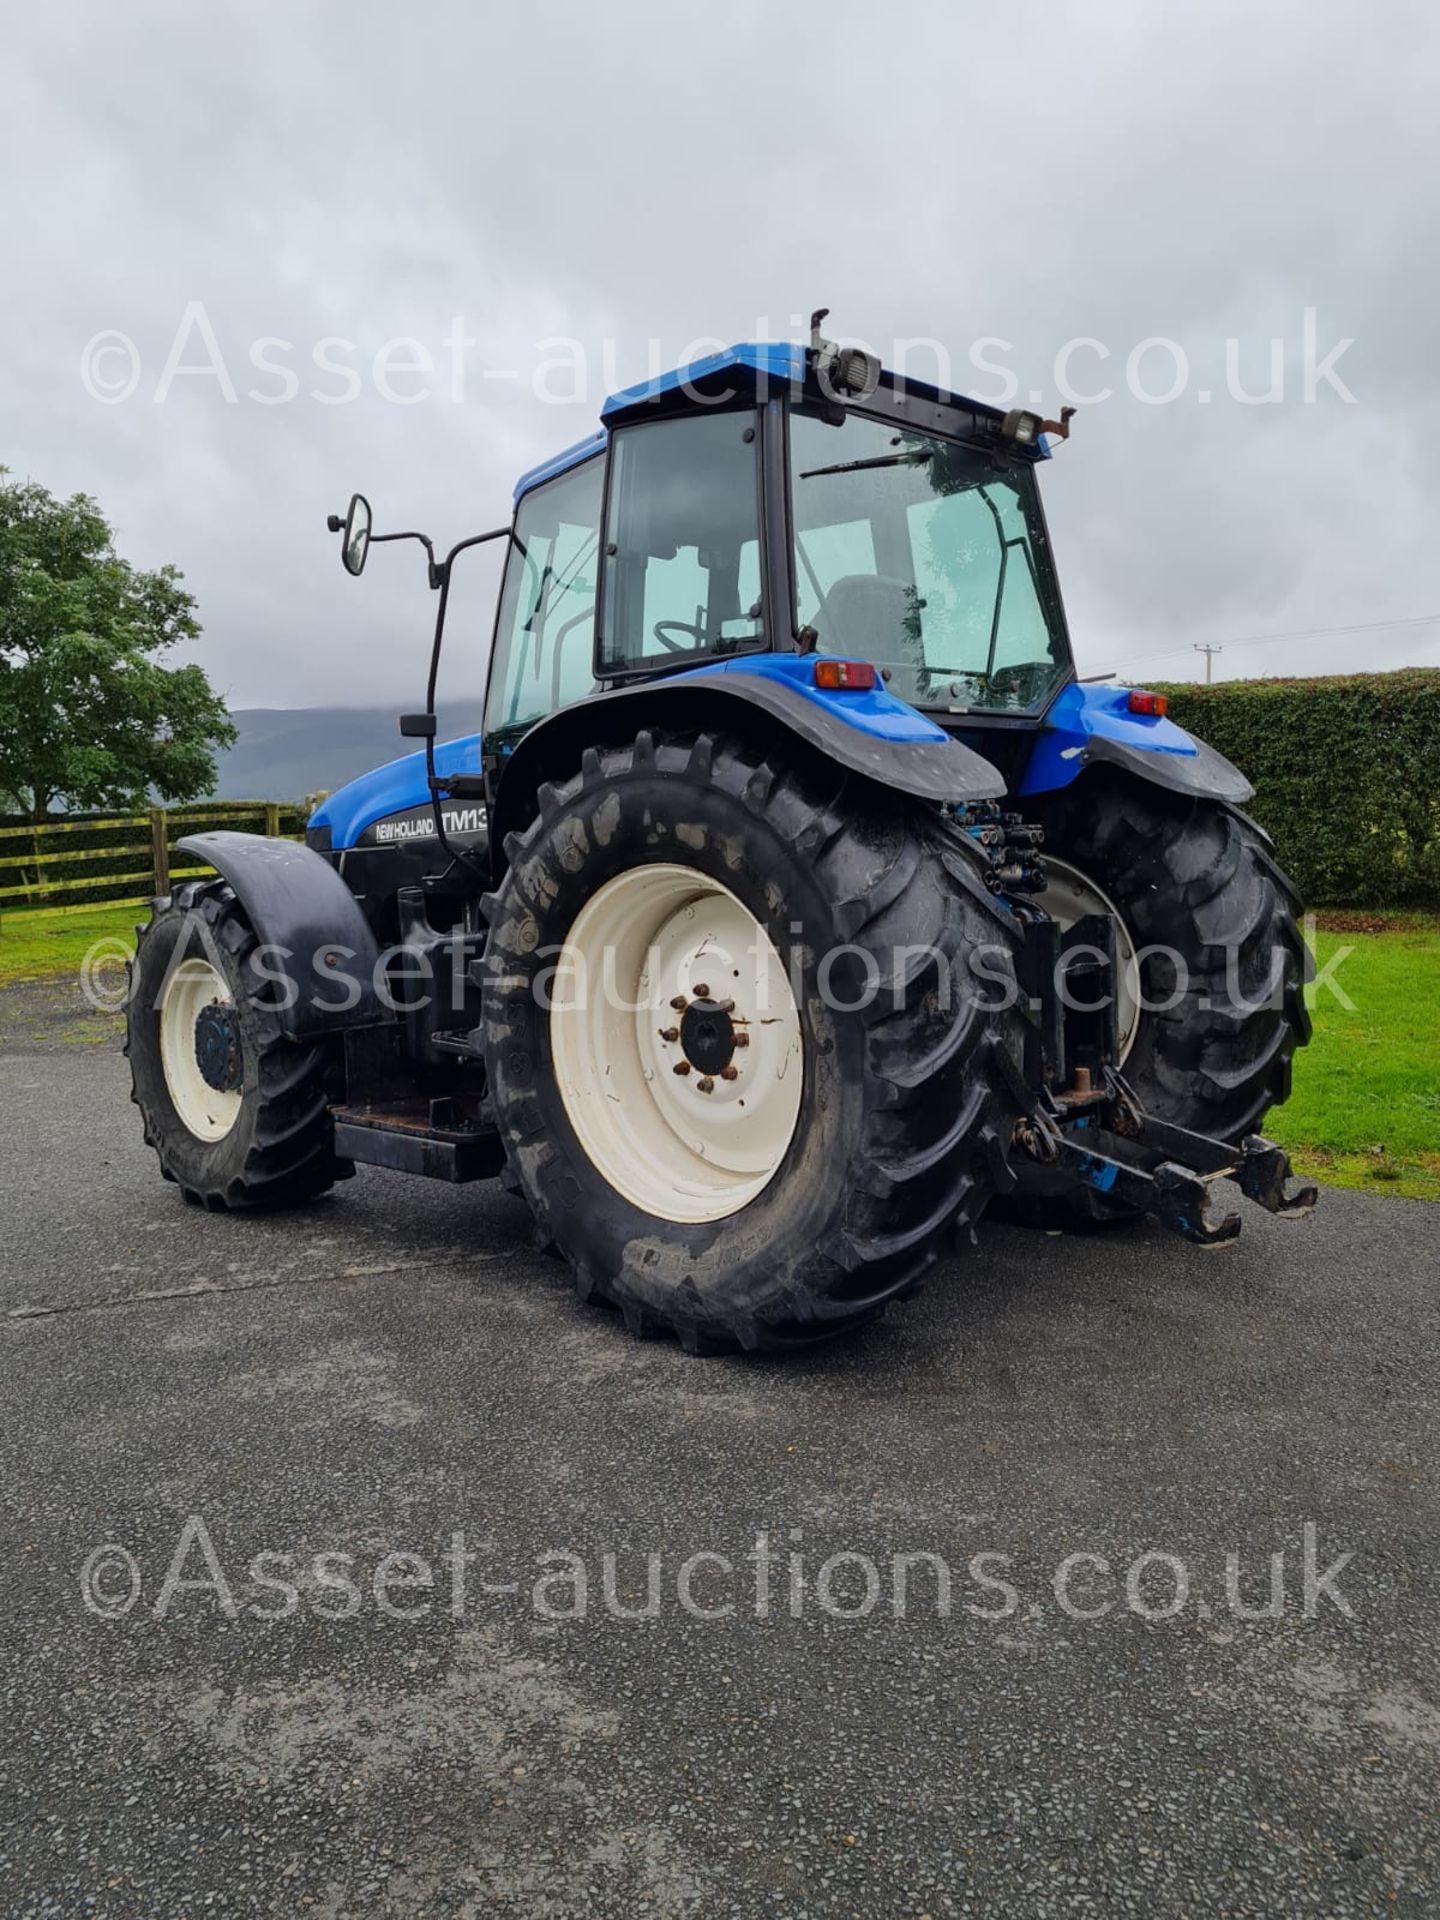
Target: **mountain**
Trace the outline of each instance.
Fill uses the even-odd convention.
[[[418,749],[423,743],[402,739],[398,730],[398,711],[390,708],[319,707],[302,709],[257,709],[232,711],[230,718],[240,734],[236,746],[217,755],[217,778],[212,798],[299,801],[312,792],[331,792],[367,770]],[[443,740],[479,728],[478,706],[456,705],[439,709],[439,738]]]

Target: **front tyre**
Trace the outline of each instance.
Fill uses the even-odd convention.
[[[265,1003],[265,980],[255,970],[257,940],[231,888],[222,881],[185,887],[155,905],[150,923],[140,928],[130,974],[125,1051],[132,1067],[132,1098],[142,1114],[146,1143],[156,1151],[164,1176],[178,1184],[187,1200],[214,1210],[285,1205],[308,1200],[354,1172],[353,1163],[335,1156],[327,1097],[325,1049],[297,1044],[286,1037],[277,1013]]]
[[[644,733],[630,746],[588,751],[576,777],[540,793],[540,816],[507,846],[509,872],[486,908],[489,930],[484,1024],[489,1083],[511,1170],[547,1237],[571,1264],[580,1293],[614,1302],[637,1333],[674,1330],[688,1347],[790,1348],[861,1324],[915,1285],[956,1230],[970,1227],[998,1186],[1007,1186],[1017,1040],[1009,918],[987,896],[968,853],[917,810],[825,764],[803,768],[710,735],[666,741]]]

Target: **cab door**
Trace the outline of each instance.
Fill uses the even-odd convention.
[[[599,454],[526,492],[519,503],[500,598],[485,702],[482,753],[492,787],[498,765],[531,726],[552,712],[588,697],[594,690],[593,659],[604,458]]]

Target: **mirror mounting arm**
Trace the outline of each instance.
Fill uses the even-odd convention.
[[[510,538],[525,557],[525,550],[511,524],[499,528],[458,541],[440,562],[436,562],[430,541],[421,535],[412,536],[424,541],[430,561],[430,585],[439,592],[427,683],[425,713],[434,719],[438,674],[453,562],[465,550],[502,538]],[[437,843],[452,864],[468,865],[488,886],[488,875],[480,874],[468,855],[452,847],[446,835],[435,761],[435,728],[433,724],[425,740],[426,771]]]
[[[428,566],[428,583],[432,590],[437,589],[441,583],[432,541],[428,535],[417,531],[405,531],[384,535],[371,535],[370,545],[403,540],[414,540],[420,543],[426,551]]]
[[[438,561],[430,536],[412,529],[377,536],[371,532],[371,508],[363,495],[354,494],[345,518],[332,514],[326,519],[330,532],[343,532],[342,560],[347,572],[356,575],[362,570],[369,545],[415,539],[426,551],[428,585],[439,594],[429,666],[425,712],[403,717],[402,732],[408,737],[423,737],[427,779],[438,846],[453,865],[468,865],[483,883],[489,879],[469,857],[450,845],[445,832],[441,800],[444,784],[437,778],[435,752],[436,719],[435,708],[438,671],[453,564],[462,551],[502,538],[509,538],[525,558],[526,550],[511,524],[460,540]]]

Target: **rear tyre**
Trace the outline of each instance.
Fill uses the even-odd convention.
[[[591,751],[565,786],[541,788],[539,817],[506,845],[509,872],[490,899],[484,1032],[494,1111],[516,1180],[547,1237],[570,1263],[580,1294],[614,1303],[637,1334],[673,1330],[690,1350],[791,1348],[858,1326],[914,1287],[955,1233],[972,1225],[997,1187],[1008,1186],[1019,1020],[1004,991],[1014,972],[1010,922],[984,890],[969,852],[942,839],[937,822],[824,762],[803,768],[709,734],[666,741],[644,733],[630,746]]]
[[[1300,901],[1260,828],[1232,806],[1175,794],[1099,769],[1058,794],[1042,797],[1033,815],[1045,828],[1044,852],[1078,872],[1112,901],[1138,959],[1141,1003],[1121,1069],[1146,1108],[1175,1124],[1234,1143],[1262,1129],[1268,1111],[1289,1097],[1293,1055],[1310,1037],[1311,1024],[1302,993],[1313,966],[1300,928]],[[1022,1185],[1009,1210],[1013,1217],[1096,1226],[1137,1217],[1087,1189],[1056,1200],[1042,1172],[1016,1159]]]
[[[141,1111],[146,1143],[156,1150],[164,1176],[179,1185],[187,1201],[213,1209],[284,1206],[311,1199],[354,1171],[353,1162],[336,1157],[327,1098],[325,1049],[292,1043],[263,997],[266,983],[255,967],[257,940],[229,885],[217,882],[184,887],[155,906],[150,924],[139,928],[130,978],[125,1049],[132,1071],[132,1098]]]

